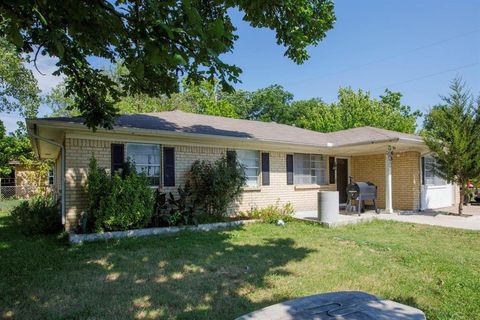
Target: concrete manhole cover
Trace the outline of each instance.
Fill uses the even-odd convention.
[[[425,320],[426,318],[423,312],[415,308],[392,301],[384,299],[364,292],[354,291],[347,291],[343,292],[334,292],[315,295],[288,301],[274,305],[265,308],[248,314],[238,318],[236,320],[312,320],[331,320],[335,319],[348,320],[364,320],[379,319],[402,320]]]

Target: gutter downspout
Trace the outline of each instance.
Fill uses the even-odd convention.
[[[34,133],[30,133],[32,137],[50,144],[60,147],[61,151],[61,174],[62,172],[61,179],[61,209],[62,225],[65,225],[65,171],[65,150],[63,145],[54,141],[48,139],[40,136]]]

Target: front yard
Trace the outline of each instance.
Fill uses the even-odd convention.
[[[27,238],[10,226],[8,213],[4,209],[0,214],[0,317],[20,319],[46,318],[63,319],[150,319],[161,318],[184,319],[229,319],[268,305],[289,299],[321,292],[339,290],[362,290],[422,309],[429,319],[475,319],[480,313],[480,233],[441,228],[381,221],[335,229],[325,229],[316,225],[298,222],[290,223],[283,227],[267,224],[256,224],[229,231],[203,233],[189,233],[168,237],[154,237],[70,246],[56,236]]]

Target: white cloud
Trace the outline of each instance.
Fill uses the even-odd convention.
[[[31,70],[36,79],[37,79],[39,88],[42,92],[42,94],[46,94],[54,87],[61,82],[64,78],[64,76],[54,76],[52,73],[57,70],[57,66],[55,65],[58,61],[58,59],[50,56],[43,56],[39,55],[36,64],[40,72],[45,75],[40,74],[36,69],[33,63],[26,63],[26,67]]]

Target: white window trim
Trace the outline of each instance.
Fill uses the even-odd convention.
[[[435,159],[430,155],[425,155],[423,156],[424,160],[424,167],[422,173],[422,180],[424,181],[424,185],[428,187],[438,187],[440,188],[448,185],[448,183],[443,179],[437,176],[436,176],[431,172],[428,173],[432,175],[432,176],[427,179],[426,172],[427,174],[427,158],[429,162],[430,161],[435,162]],[[441,182],[443,182],[441,184],[434,181],[437,179]],[[433,180],[433,183],[428,181],[429,179]]]
[[[328,169],[327,156],[326,156],[322,154],[302,153],[294,153],[293,156],[293,175],[294,185],[306,188],[309,186],[325,186],[329,185],[328,172],[329,174]],[[300,184],[296,178],[298,175],[296,172],[296,168],[297,168],[296,164],[299,159],[298,160],[299,155],[308,155],[309,157],[310,166],[309,169],[311,174],[312,169],[312,156],[319,156],[323,159],[319,162],[323,163],[323,166],[319,169],[321,169],[320,172],[324,173],[322,178],[323,182],[322,184],[309,182],[310,183],[301,182]],[[310,173],[310,179],[312,176]]]
[[[133,145],[153,146],[158,146],[159,150],[159,163],[158,165],[154,165],[146,163],[139,163],[135,162],[135,166],[159,167],[159,175],[157,176],[146,176],[149,178],[155,177],[154,178],[158,177],[158,179],[159,183],[157,184],[150,185],[151,188],[156,188],[162,185],[162,180],[163,178],[162,173],[163,165],[162,160],[163,162],[162,151],[162,145],[154,143],[137,143],[133,142],[131,143],[127,143],[126,146],[126,151],[125,149],[127,161],[130,161],[130,157],[128,155],[128,148]]]
[[[245,169],[250,169],[255,168],[256,170],[256,178],[255,183],[254,185],[250,185],[248,184],[248,180],[247,178],[247,183],[245,187],[243,188],[251,190],[256,190],[261,187],[260,186],[261,166],[261,161],[260,152],[259,150],[247,149],[237,149],[235,150],[237,161],[239,161],[242,165],[244,164],[240,161],[239,154],[238,156],[239,151],[248,151],[256,153],[256,155],[257,167],[246,167],[245,165]]]

